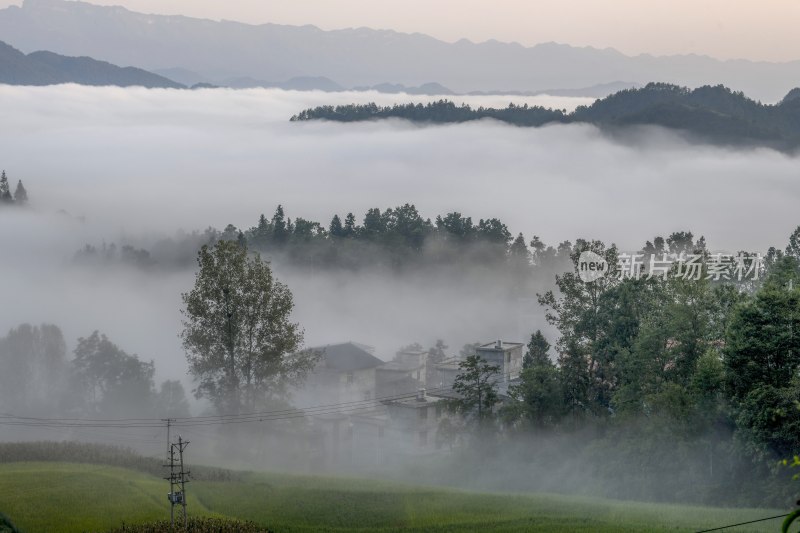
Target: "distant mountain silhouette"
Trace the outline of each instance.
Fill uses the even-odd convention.
[[[43,49],[66,55],[92,57],[117,64],[136,65],[151,71],[180,68],[184,74],[197,73],[179,81],[189,85],[202,82],[225,86],[224,79],[247,78],[275,83],[300,77],[325,77],[344,87],[370,87],[389,82],[415,87],[434,81],[456,93],[509,91],[538,93],[554,89],[571,90],[624,81],[641,86],[654,80],[692,87],[721,83],[763,101],[776,102],[800,81],[800,61],[777,63],[740,60],[723,61],[701,55],[655,56],[647,55],[627,56],[615,50],[547,43],[529,47],[491,40],[478,44],[464,39],[451,44],[428,36],[362,28],[325,31],[313,26],[257,25],[135,13],[120,7],[99,6],[76,1],[54,0],[24,0],[23,5],[0,10],[0,37],[27,52]]]
[[[416,95],[456,95],[457,93],[438,83],[433,82],[429,82],[416,87],[409,87],[402,84],[394,83],[382,83],[371,86],[357,86],[352,89],[356,91],[366,91],[371,90],[383,93],[395,94],[402,93]]]
[[[427,104],[407,104],[382,107],[374,104],[331,106],[321,106],[305,110],[290,119],[294,121],[321,120],[352,122],[391,118],[398,118],[425,123],[456,123],[489,118],[520,126],[534,127],[555,123],[589,123],[614,133],[638,132],[632,126],[658,126],[679,130],[700,141],[730,145],[760,145],[785,150],[794,150],[800,147],[800,88],[792,89],[779,104],[767,105],[748,98],[741,92],[735,92],[723,86],[704,86],[693,90],[665,83],[651,83],[642,88],[623,90],[595,102],[589,106],[580,106],[572,113],[540,107],[518,106],[512,105],[503,109],[484,108],[476,109],[444,100]]]
[[[133,67],[123,68],[87,57],[68,57],[45,51],[39,51],[26,55],[0,40],[0,83],[15,85],[47,85],[65,83],[73,83],[98,86],[139,86],[151,88],[182,88],[183,86],[164,77]]]
[[[572,89],[559,89],[557,88],[538,91],[505,91],[501,90],[487,91],[475,91],[468,93],[471,95],[507,95],[534,96],[544,94],[555,96],[580,97],[603,98],[622,90],[635,88],[639,87],[639,84],[628,82],[622,82],[619,81],[594,85],[589,87],[585,87]]]
[[[335,82],[325,77],[318,77],[302,76],[293,78],[285,82],[270,82],[249,77],[237,77],[224,80],[219,84],[226,87],[238,89],[257,88],[277,88],[287,90],[294,90],[305,91],[316,90],[328,92],[342,91],[344,88]]]

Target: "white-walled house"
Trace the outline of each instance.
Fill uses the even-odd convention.
[[[500,369],[500,373],[506,382],[518,378],[522,370],[524,344],[520,343],[498,340],[491,343],[481,345],[476,348],[477,355],[492,365],[497,365]]]

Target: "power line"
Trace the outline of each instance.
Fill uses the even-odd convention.
[[[779,515],[760,519],[744,522],[717,527],[709,529],[700,530],[695,533],[704,533],[721,530],[734,527],[766,521],[785,517],[792,513],[787,513],[785,514]]]
[[[366,400],[357,400],[306,407],[263,411],[234,415],[230,414],[175,418],[171,419],[173,427],[188,427],[222,425],[292,419],[369,410],[377,407],[388,401],[397,401],[416,398],[416,393],[378,397]],[[122,429],[143,428],[163,428],[165,419],[147,418],[98,419],[24,417],[8,414],[0,415],[0,425],[30,427],[41,427],[57,429],[64,428],[118,428]],[[432,394],[453,390],[447,386],[427,390]],[[504,376],[494,382],[499,384],[511,378]]]

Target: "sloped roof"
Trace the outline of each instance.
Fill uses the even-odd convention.
[[[322,353],[322,358],[320,364],[327,369],[341,371],[348,371],[361,370],[378,367],[385,363],[373,355],[356,343],[348,342],[347,343],[328,345],[313,349]]]
[[[421,364],[405,361],[394,360],[385,363],[381,366],[381,370],[398,371],[409,372],[420,369],[422,366]]]

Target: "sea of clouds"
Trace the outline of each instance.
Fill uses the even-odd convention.
[[[528,240],[535,234],[550,244],[582,237],[616,243],[622,250],[635,250],[652,237],[686,229],[705,236],[712,249],[765,251],[770,245],[782,246],[799,222],[800,159],[766,149],[731,149],[693,144],[673,132],[644,128],[623,140],[610,138],[588,124],[522,128],[489,121],[423,127],[400,121],[348,124],[288,121],[298,111],[316,105],[374,101],[379,104],[429,100],[433,97],[368,93],[331,93],[270,90],[158,90],[61,86],[41,88],[0,86],[0,163],[13,183],[22,178],[31,196],[32,212],[0,212],[0,279],[4,284],[0,314],[0,333],[24,321],[61,324],[69,341],[99,328],[127,350],[156,361],[161,377],[183,377],[185,366],[178,337],[180,293],[191,288],[192,271],[160,273],[86,271],[72,265],[71,257],[81,245],[161,236],[231,223],[246,229],[281,203],[288,214],[327,223],[333,215],[352,211],[360,219],[368,208],[414,203],[426,218],[456,210],[476,219],[498,217]],[[470,287],[421,279],[389,279],[379,276],[310,275],[278,270],[296,295],[296,318],[304,327],[310,345],[352,340],[375,345],[384,359],[403,343],[444,338],[452,345],[501,337],[519,340],[544,323],[540,309]],[[456,97],[470,105],[505,106],[510,102],[568,109],[592,102],[580,97]]]

